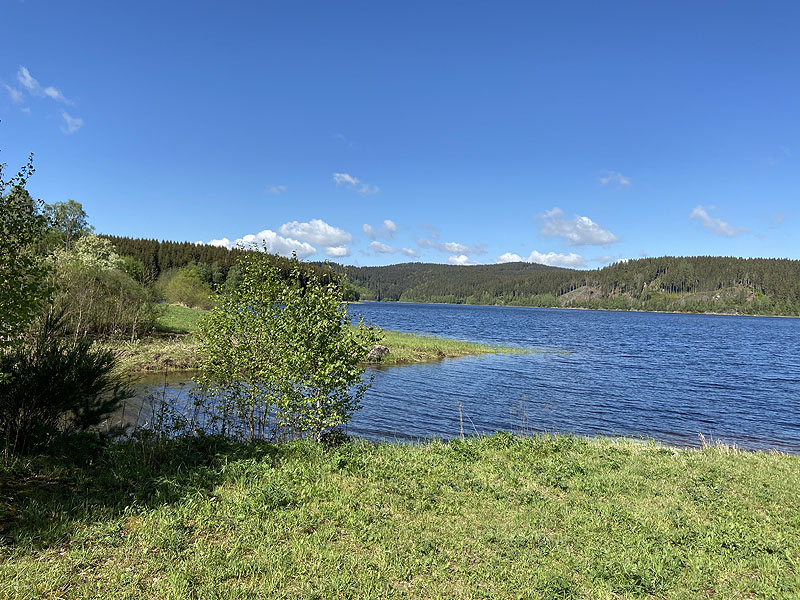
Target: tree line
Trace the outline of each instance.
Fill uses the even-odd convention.
[[[700,312],[729,312],[747,314],[800,315],[800,260],[700,256],[692,257],[664,257],[618,262],[600,269],[584,271],[519,262],[494,265],[458,266],[436,264],[410,263],[380,267],[337,266],[365,300],[569,307]]]

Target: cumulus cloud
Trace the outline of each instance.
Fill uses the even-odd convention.
[[[323,246],[328,257],[338,258],[349,255],[349,250],[346,245],[352,241],[352,235],[337,227],[332,226],[320,219],[313,219],[308,222],[293,221],[282,225],[278,230],[281,235]]]
[[[586,266],[586,260],[580,255],[575,253],[561,254],[553,252],[543,253],[533,250],[526,259],[517,254],[508,252],[503,254],[497,258],[496,263],[521,262],[526,262],[542,264],[550,266],[559,266],[564,267],[577,268]]]
[[[352,235],[349,233],[337,227],[332,226],[320,219],[313,219],[308,222],[302,222],[294,221],[283,224],[279,229],[280,233],[285,236],[291,236],[301,240],[325,246],[340,246],[348,243],[352,241]]]
[[[74,133],[84,126],[84,122],[82,118],[73,117],[66,112],[67,111],[62,111],[61,115],[64,121],[64,125],[62,127],[62,131],[67,134],[71,134]]]
[[[540,215],[543,222],[540,234],[544,236],[563,238],[571,246],[598,245],[606,246],[614,242],[618,241],[618,237],[587,217],[575,215],[573,219],[569,220],[563,218],[563,212],[558,206]]]
[[[383,243],[376,241],[374,241],[369,244],[370,249],[377,253],[384,254],[395,254],[399,250]]]
[[[484,254],[485,250],[480,245],[469,246],[455,242],[441,242],[423,238],[417,239],[418,246],[422,248],[432,248],[444,253],[459,254]]]
[[[619,187],[630,187],[632,184],[631,180],[620,173],[611,171],[605,176],[600,178],[601,185],[608,185],[616,183]]]
[[[713,211],[716,207],[710,206],[707,208],[701,205],[699,205],[692,210],[689,216],[689,220],[696,220],[700,222],[704,228],[715,234],[730,237],[734,237],[746,231],[746,229],[733,227],[730,223],[718,218],[712,217],[708,214],[709,209]]]
[[[280,194],[284,192],[288,189],[286,185],[273,185],[268,188],[268,192],[272,194]]]
[[[238,247],[261,250],[290,257],[294,252],[300,260],[306,258],[317,252],[316,248],[305,242],[290,238],[284,237],[273,231],[267,229],[255,234],[249,234],[232,241],[227,238],[214,239],[208,242],[208,245],[230,248]]]
[[[448,263],[451,265],[465,266],[478,264],[469,259],[468,255],[462,254],[460,255],[453,255],[448,258]]]
[[[383,221],[382,225],[378,230],[369,224],[362,224],[362,230],[370,239],[375,240],[376,238],[380,238],[389,240],[394,238],[394,234],[399,230],[397,226],[390,218]]]
[[[415,258],[419,255],[418,254],[414,249],[404,247],[402,248],[401,249],[401,253],[409,257]]]
[[[3,84],[7,91],[12,102],[12,103],[17,104],[24,102],[24,97],[21,91],[7,84]]]
[[[344,186],[354,190],[363,195],[369,195],[378,193],[380,190],[378,186],[368,184],[363,182],[357,178],[347,173],[338,173],[333,173],[333,178],[336,184]]]
[[[349,256],[350,252],[348,247],[344,245],[340,246],[326,247],[324,251],[325,251],[326,255],[333,258],[339,258]]]

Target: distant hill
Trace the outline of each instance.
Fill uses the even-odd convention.
[[[591,308],[632,310],[693,312],[719,312],[739,314],[800,315],[800,261],[784,259],[746,259],[726,257],[659,257],[620,262],[597,270],[583,271],[527,263],[469,266],[411,263],[380,267],[335,266],[337,270],[344,272],[363,299],[397,301]]]
[[[784,259],[751,259],[700,256],[647,258],[616,263],[598,270],[582,271],[521,262],[491,265],[459,266],[425,263],[408,263],[379,267],[357,267],[326,263],[310,263],[310,268],[328,266],[347,276],[354,296],[366,300],[613,309],[629,310],[695,312],[800,316],[800,261]],[[241,251],[186,242],[175,242],[107,236],[114,243],[121,255],[131,256],[141,262],[148,280],[155,280],[162,272],[191,264],[210,265],[224,280]],[[286,269],[287,259],[275,256],[276,265]]]

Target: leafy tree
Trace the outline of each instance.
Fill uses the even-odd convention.
[[[196,265],[190,265],[175,272],[169,273],[163,278],[159,286],[163,296],[168,302],[193,307],[208,309],[213,306],[212,291],[210,287],[202,278]]]
[[[46,236],[48,248],[53,249],[60,247],[68,248],[78,239],[93,232],[94,228],[88,224],[88,216],[79,202],[70,199],[65,202],[58,202],[44,206],[44,213],[49,221],[49,229]]]
[[[22,335],[38,313],[49,295],[49,288],[46,281],[48,266],[41,256],[36,253],[36,244],[40,242],[47,228],[47,219],[41,212],[42,202],[32,198],[25,189],[27,181],[34,171],[32,154],[26,165],[21,168],[17,175],[6,181],[3,176],[4,164],[0,164],[0,351],[8,349],[20,343]]]
[[[319,440],[325,430],[348,422],[370,384],[362,381],[363,370],[360,364],[378,338],[377,332],[360,321],[355,328],[351,326],[343,296],[343,287],[333,278],[323,281],[314,273],[303,270],[296,259],[292,260],[288,276],[284,277],[268,256],[262,253],[250,253],[239,261],[240,285],[221,294],[217,305],[200,324],[198,336],[202,359],[199,381],[204,388],[220,399],[220,410],[224,433],[231,432],[236,422],[244,423],[251,439],[265,434],[269,427],[288,435],[302,435],[311,431]]]
[[[95,235],[84,235],[75,242],[70,249],[64,247],[55,251],[51,258],[53,266],[53,281],[55,293],[51,310],[64,314],[64,328],[71,333],[75,339],[89,335],[98,335],[134,338],[153,327],[155,320],[155,312],[148,289],[125,271],[125,263],[109,240]]]

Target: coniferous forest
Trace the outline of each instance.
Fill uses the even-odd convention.
[[[752,259],[701,256],[646,258],[616,263],[597,270],[575,270],[521,262],[490,265],[458,266],[424,263],[405,263],[380,267],[357,267],[326,263],[347,276],[351,289],[350,298],[365,300],[550,307],[564,307],[627,310],[693,312],[714,312],[767,315],[800,315],[800,261],[784,259]],[[234,263],[243,250],[180,242],[105,236],[113,243],[120,255],[134,259],[141,270],[143,279],[155,281],[172,271],[186,269],[213,289],[236,277]],[[275,256],[274,260],[279,267],[288,260]]]

